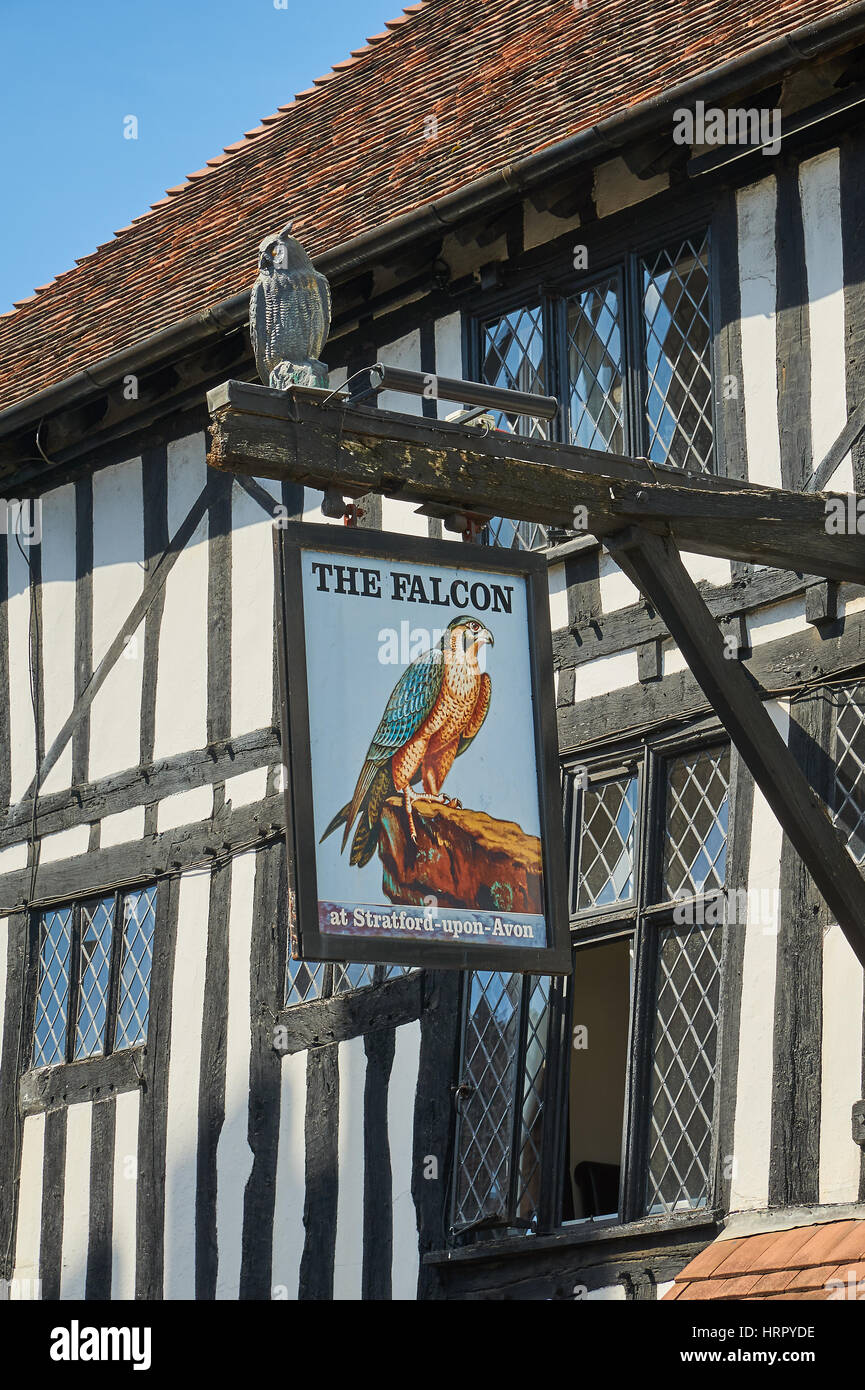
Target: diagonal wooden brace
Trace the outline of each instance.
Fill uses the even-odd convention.
[[[825,806],[810,785],[773,722],[749,673],[737,660],[727,658],[723,636],[682,561],[676,546],[669,540],[635,526],[609,536],[606,542],[618,565],[639,588],[659,613],[788,837],[799,854],[860,962],[865,967],[865,880],[834,827]]]

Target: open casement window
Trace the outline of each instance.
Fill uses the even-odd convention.
[[[376,965],[369,963],[350,963],[328,964],[321,962],[292,960],[290,955],[287,959],[285,989],[286,1007],[365,988],[410,972],[412,967],[400,965]]]
[[[151,972],[156,912],[156,885],[151,885],[44,910],[38,919],[39,953],[32,1064],[34,1068],[106,1055],[147,1042]]]
[[[709,233],[705,228],[691,235],[674,236],[644,252],[630,254],[599,274],[570,273],[563,281],[537,288],[493,315],[473,319],[469,335],[469,375],[489,384],[530,393],[556,395],[562,404],[558,419],[548,422],[497,413],[498,428],[533,437],[552,438],[597,451],[631,454],[696,473],[713,472],[712,342]],[[535,549],[561,539],[541,524],[493,518],[484,535],[488,544]]]
[[[729,802],[729,744],[706,743],[678,748],[645,748],[618,766],[565,768],[564,794],[574,968],[566,982],[478,972],[466,978],[458,1106],[452,1229],[496,1226],[515,1230],[602,1217],[623,1221],[709,1206],[715,1202],[719,1043]]]
[[[836,825],[847,841],[848,847],[856,862],[865,870],[865,680],[855,684],[835,690],[832,697],[835,706],[833,762],[835,767],[833,812]]]

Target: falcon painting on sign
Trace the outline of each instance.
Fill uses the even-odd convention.
[[[503,960],[509,970],[555,971],[567,965],[557,930],[564,877],[555,757],[554,696],[542,662],[549,643],[545,570],[538,557],[365,532],[288,527],[275,532],[283,621],[281,644],[283,724],[289,771],[286,811],[294,848],[297,919],[294,946],[303,958],[415,963],[490,969]]]

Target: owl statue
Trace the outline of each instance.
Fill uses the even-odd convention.
[[[250,296],[250,333],[259,377],[265,385],[283,390],[293,385],[326,387],[328,383],[328,367],[318,358],[328,336],[331,314],[331,297],[328,279],[314,269],[312,261],[299,242],[290,236],[292,225],[290,221],[281,232],[267,237],[261,242],[258,261],[259,273]]]

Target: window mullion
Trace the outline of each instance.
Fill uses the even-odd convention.
[[[124,925],[124,916],[123,912],[124,896],[119,890],[115,893],[114,904],[114,917],[111,936],[111,956],[109,964],[109,978],[107,992],[105,1030],[103,1045],[103,1055],[108,1055],[113,1052],[115,1043],[117,1014],[119,1005],[120,965],[123,947]]]
[[[625,418],[625,452],[632,456],[642,457],[645,452],[645,427],[643,407],[644,389],[644,340],[641,299],[639,281],[639,262],[637,256],[631,254],[627,258],[622,279],[623,284],[625,363],[627,390]]]
[[[519,1013],[517,1021],[517,1046],[514,1064],[514,1094],[513,1098],[507,1221],[512,1225],[516,1223],[519,1205],[520,1165],[522,1134],[522,1117],[524,1096],[530,990],[532,985],[532,977],[524,974],[521,979]]]
[[[74,1059],[77,1028],[81,965],[81,904],[75,902],[72,913],[72,925],[70,949],[70,964],[65,1062],[70,1062]]]
[[[624,1222],[637,1219],[644,1214],[644,1194],[649,1122],[649,1064],[652,1028],[651,1004],[654,981],[656,934],[644,911],[647,901],[651,897],[660,838],[657,812],[659,803],[659,760],[647,747],[644,752],[640,791],[635,895],[634,980],[626,1089],[627,1097],[620,1206],[621,1217]]]

